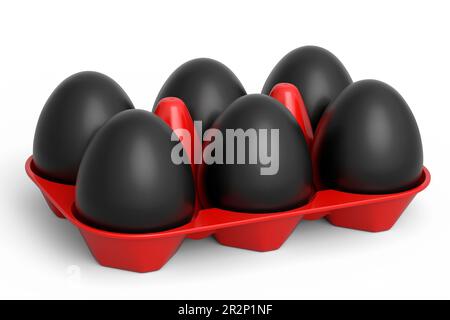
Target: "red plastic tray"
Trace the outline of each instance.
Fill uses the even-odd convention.
[[[319,190],[307,205],[289,211],[260,214],[239,213],[215,208],[201,209],[199,201],[196,201],[196,212],[191,222],[183,226],[162,232],[139,234],[126,234],[104,231],[86,225],[74,217],[75,186],[54,182],[39,176],[35,171],[32,156],[26,161],[26,172],[39,188],[52,211],[60,218],[65,218],[78,228],[93,255],[100,264],[105,266],[139,272],[146,272],[158,270],[171,258],[186,237],[193,239],[201,239],[212,235],[223,245],[258,251],[268,251],[278,249],[286,240],[302,219],[313,220],[325,217],[331,224],[342,227],[374,232],[384,231],[391,228],[417,193],[426,188],[430,181],[430,174],[424,166],[420,184],[413,189],[399,193],[382,195],[371,195],[355,194],[331,190]],[[174,130],[181,129],[187,130],[193,138],[191,141],[179,137],[192,163],[201,143],[186,105],[180,99],[169,97],[161,100],[154,112]],[[270,95],[279,101],[294,115],[310,147],[313,142],[312,130],[302,98],[296,87],[290,84],[283,83],[275,85]],[[192,169],[194,173],[198,170],[194,163]]]
[[[181,227],[161,232],[141,234],[123,234],[99,230],[82,223],[73,214],[75,186],[50,181],[39,176],[35,172],[31,156],[26,163],[26,172],[38,187],[52,210],[59,218],[65,218],[78,228],[95,258],[101,265],[138,272],[146,272],[158,270],[171,258],[186,237],[199,239],[212,235],[223,245],[258,251],[268,251],[277,249],[285,242],[291,233],[302,219],[314,220],[324,217],[332,224],[337,226],[374,232],[384,231],[391,228],[417,193],[426,188],[430,181],[430,174],[424,166],[420,183],[417,187],[400,193],[381,195],[370,195],[354,194],[330,190],[318,191],[307,205],[289,211],[264,214],[253,214],[233,212],[214,208],[200,210],[191,222]]]

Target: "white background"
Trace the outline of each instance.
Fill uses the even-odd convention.
[[[215,1],[107,1],[16,1],[1,1],[0,21],[0,298],[255,298],[450,298],[450,223],[449,196],[450,46],[449,37],[450,25],[448,1],[303,1],[227,1],[220,5]],[[324,221],[302,222],[281,249],[273,252],[259,253],[221,246],[212,239],[197,241],[187,240],[164,268],[155,273],[139,274],[101,267],[94,260],[76,229],[66,221],[55,218],[46,205],[38,190],[24,173],[24,162],[31,153],[35,126],[42,107],[53,89],[67,76],[82,70],[96,70],[111,76],[125,89],[136,106],[150,110],[161,85],[176,67],[187,60],[198,57],[211,57],[223,62],[233,70],[249,92],[259,92],[270,70],[281,57],[294,48],[309,44],[323,46],[339,57],[354,79],[375,78],[391,84],[404,96],[416,117],[422,135],[426,165],[432,173],[432,182],[429,188],[419,195],[390,232],[374,234],[333,227]]]

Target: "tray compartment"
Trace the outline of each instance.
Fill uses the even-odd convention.
[[[341,227],[372,232],[381,232],[391,229],[415,196],[415,193],[413,195],[403,198],[355,207],[350,207],[334,211],[325,218],[331,223],[336,226]]]
[[[137,272],[149,272],[158,270],[164,266],[176,252],[180,246],[184,238],[182,235],[164,238],[138,239],[111,238],[100,236],[95,233],[80,229],[81,234],[86,242],[89,249],[99,264],[104,266]]]
[[[261,222],[254,223],[241,226],[227,228],[217,231],[214,236],[219,243],[223,245],[228,246],[262,252],[276,250],[286,241],[302,218],[303,215],[293,217]]]

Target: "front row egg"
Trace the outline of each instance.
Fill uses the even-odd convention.
[[[216,119],[212,127],[217,134],[210,137],[211,142],[204,147],[203,153],[204,161],[199,170],[199,190],[202,203],[205,207],[216,207],[234,211],[260,213],[289,210],[307,204],[313,192],[312,167],[307,144],[300,127],[289,111],[278,101],[268,96],[259,94],[250,94],[237,99]],[[218,138],[224,146],[217,145],[208,164],[208,149],[213,143],[217,143]],[[205,132],[205,138],[209,137]]]
[[[374,80],[365,80],[350,84],[326,110],[316,130],[313,151],[313,162],[316,166],[317,182],[322,188],[330,188],[354,193],[375,194],[400,192],[414,187],[418,182],[421,176],[423,164],[423,154],[420,133],[414,117],[408,105],[397,91],[385,83]]]
[[[184,225],[192,219],[194,213],[195,193],[192,172],[189,164],[175,164],[171,158],[171,152],[178,142],[171,139],[173,131],[157,116],[144,110],[129,110],[116,115],[101,128],[90,143],[81,162],[76,185],[76,210],[78,218],[87,224],[104,230],[125,233],[141,233],[162,231]]]

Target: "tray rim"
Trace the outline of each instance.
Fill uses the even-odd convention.
[[[25,164],[25,170],[29,177],[37,186],[44,195],[64,216],[68,220],[79,229],[83,232],[88,232],[99,237],[129,240],[162,239],[168,237],[183,236],[199,233],[246,225],[254,223],[290,218],[323,212],[390,201],[414,196],[425,189],[430,184],[431,178],[431,174],[424,165],[422,170],[423,179],[421,183],[414,188],[397,193],[387,194],[368,195],[360,194],[362,196],[366,196],[369,198],[356,200],[339,204],[328,205],[315,207],[314,202],[317,197],[329,193],[337,195],[341,194],[354,195],[358,194],[333,190],[325,190],[317,191],[311,199],[306,205],[286,211],[281,212],[263,213],[244,213],[215,208],[210,208],[199,210],[193,220],[182,226],[168,230],[158,232],[133,234],[131,233],[122,233],[103,230],[87,225],[80,221],[73,213],[73,208],[69,213],[47,189],[43,187],[39,180],[44,180],[51,183],[63,185],[67,187],[75,187],[72,185],[65,184],[52,181],[38,175],[32,168],[33,157],[30,155]],[[241,220],[231,221],[208,225],[196,225],[199,216],[212,215],[210,214],[231,215],[237,215],[241,216]]]

